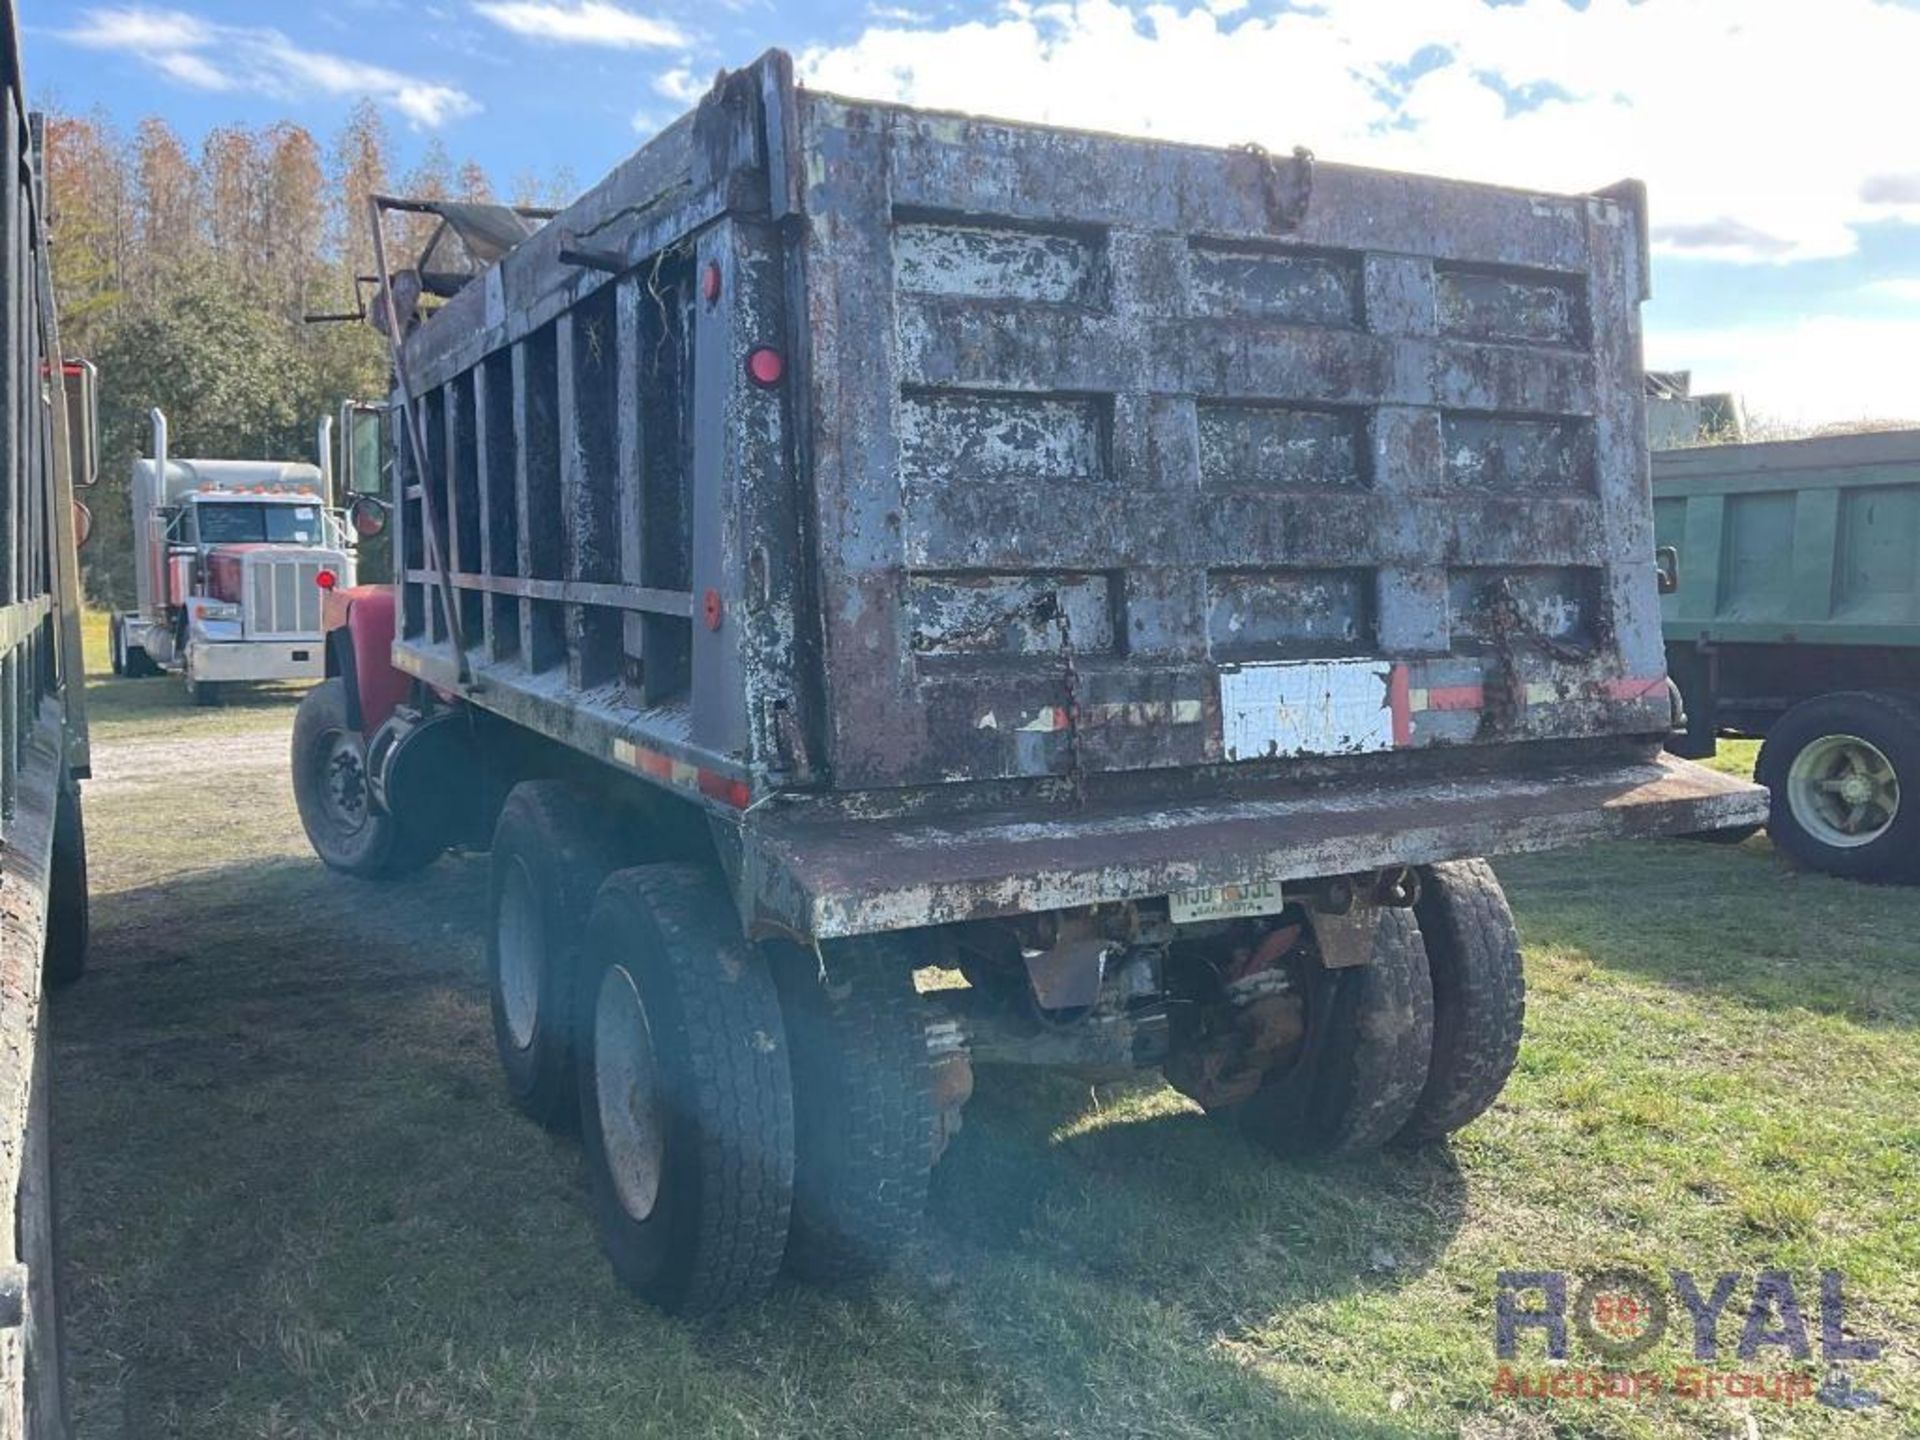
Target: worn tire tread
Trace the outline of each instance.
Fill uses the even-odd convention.
[[[933,1166],[937,1126],[922,1004],[914,985],[912,961],[882,937],[842,942],[826,954],[827,983],[821,984],[815,958],[793,947],[776,969],[793,1060],[797,1139],[794,1207],[787,1266],[803,1278],[832,1284],[881,1271],[908,1250],[920,1234]]]
[[[545,779],[522,782],[510,791],[495,827],[489,859],[488,992],[495,1038],[511,1099],[527,1116],[549,1129],[566,1130],[576,1118],[578,1092],[573,1069],[575,1005],[574,984],[582,967],[587,918],[601,883],[623,863],[615,829],[603,807],[594,805],[565,781]],[[543,977],[531,1064],[525,1068],[515,1063],[500,981],[498,942],[503,871],[518,850],[530,857],[536,888],[545,880],[560,890],[551,907],[539,896],[542,923],[556,922],[560,933],[548,932],[544,949],[548,962],[562,967],[554,977]]]
[[[789,1060],[777,994],[766,961],[741,935],[730,898],[716,876],[698,865],[668,863],[621,870],[606,878],[594,910],[621,902],[647,912],[665,950],[645,970],[644,1002],[663,1005],[655,1043],[681,1063],[665,1080],[695,1128],[696,1202],[688,1229],[686,1267],[663,1287],[651,1277],[623,1274],[621,1278],[662,1307],[681,1314],[708,1314],[763,1295],[771,1288],[782,1266],[790,1222],[794,1158],[794,1124]]]
[[[1465,1126],[1491,1106],[1502,1091],[1516,1062],[1524,1028],[1525,984],[1517,931],[1497,875],[1483,859],[1442,862],[1426,868],[1414,914],[1421,930],[1432,982],[1434,1013],[1433,1057],[1418,1105],[1397,1138],[1410,1145],[1437,1140]]]
[[[1431,1058],[1433,1025],[1432,991],[1420,932],[1410,912],[1390,907],[1380,911],[1370,963],[1341,973],[1334,981],[1335,1009],[1328,1021],[1334,1028],[1315,1074],[1278,1077],[1235,1111],[1253,1139],[1281,1154],[1347,1158],[1380,1150],[1403,1128],[1421,1098]]]

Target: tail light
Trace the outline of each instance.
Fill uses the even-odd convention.
[[[206,560],[206,594],[213,599],[239,605],[243,598],[241,556],[213,554]]]
[[[331,568],[322,568],[315,574],[315,584],[324,591],[332,591],[338,583],[338,575]]]
[[[755,384],[763,388],[770,388],[780,383],[784,375],[784,358],[778,351],[768,347],[760,347],[751,351],[747,358],[746,366],[749,377]]]

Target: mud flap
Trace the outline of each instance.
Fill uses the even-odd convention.
[[[388,718],[369,744],[368,766],[376,801],[410,831],[445,848],[459,845],[485,849],[493,826],[506,794],[492,777],[474,730],[474,716],[464,709],[443,710],[425,718],[403,707]]]

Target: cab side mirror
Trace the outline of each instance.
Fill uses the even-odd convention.
[[[85,359],[71,358],[62,362],[61,371],[64,389],[73,486],[78,489],[90,488],[97,483],[99,476],[101,445],[97,367]]]
[[[352,501],[347,512],[348,520],[356,535],[363,539],[371,539],[384,532],[388,523],[388,507],[381,498],[368,494],[361,494]]]
[[[341,475],[345,492],[354,495],[382,495],[386,489],[386,412],[384,407],[349,401],[342,408],[340,419]]]
[[[1675,593],[1679,587],[1679,558],[1677,548],[1673,546],[1658,546],[1655,552],[1658,594],[1665,595]]]

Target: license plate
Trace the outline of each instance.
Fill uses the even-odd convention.
[[[1169,896],[1170,916],[1173,923],[1182,924],[1197,921],[1272,914],[1282,911],[1287,903],[1279,882],[1252,882],[1244,884],[1203,887],[1174,893]]]

